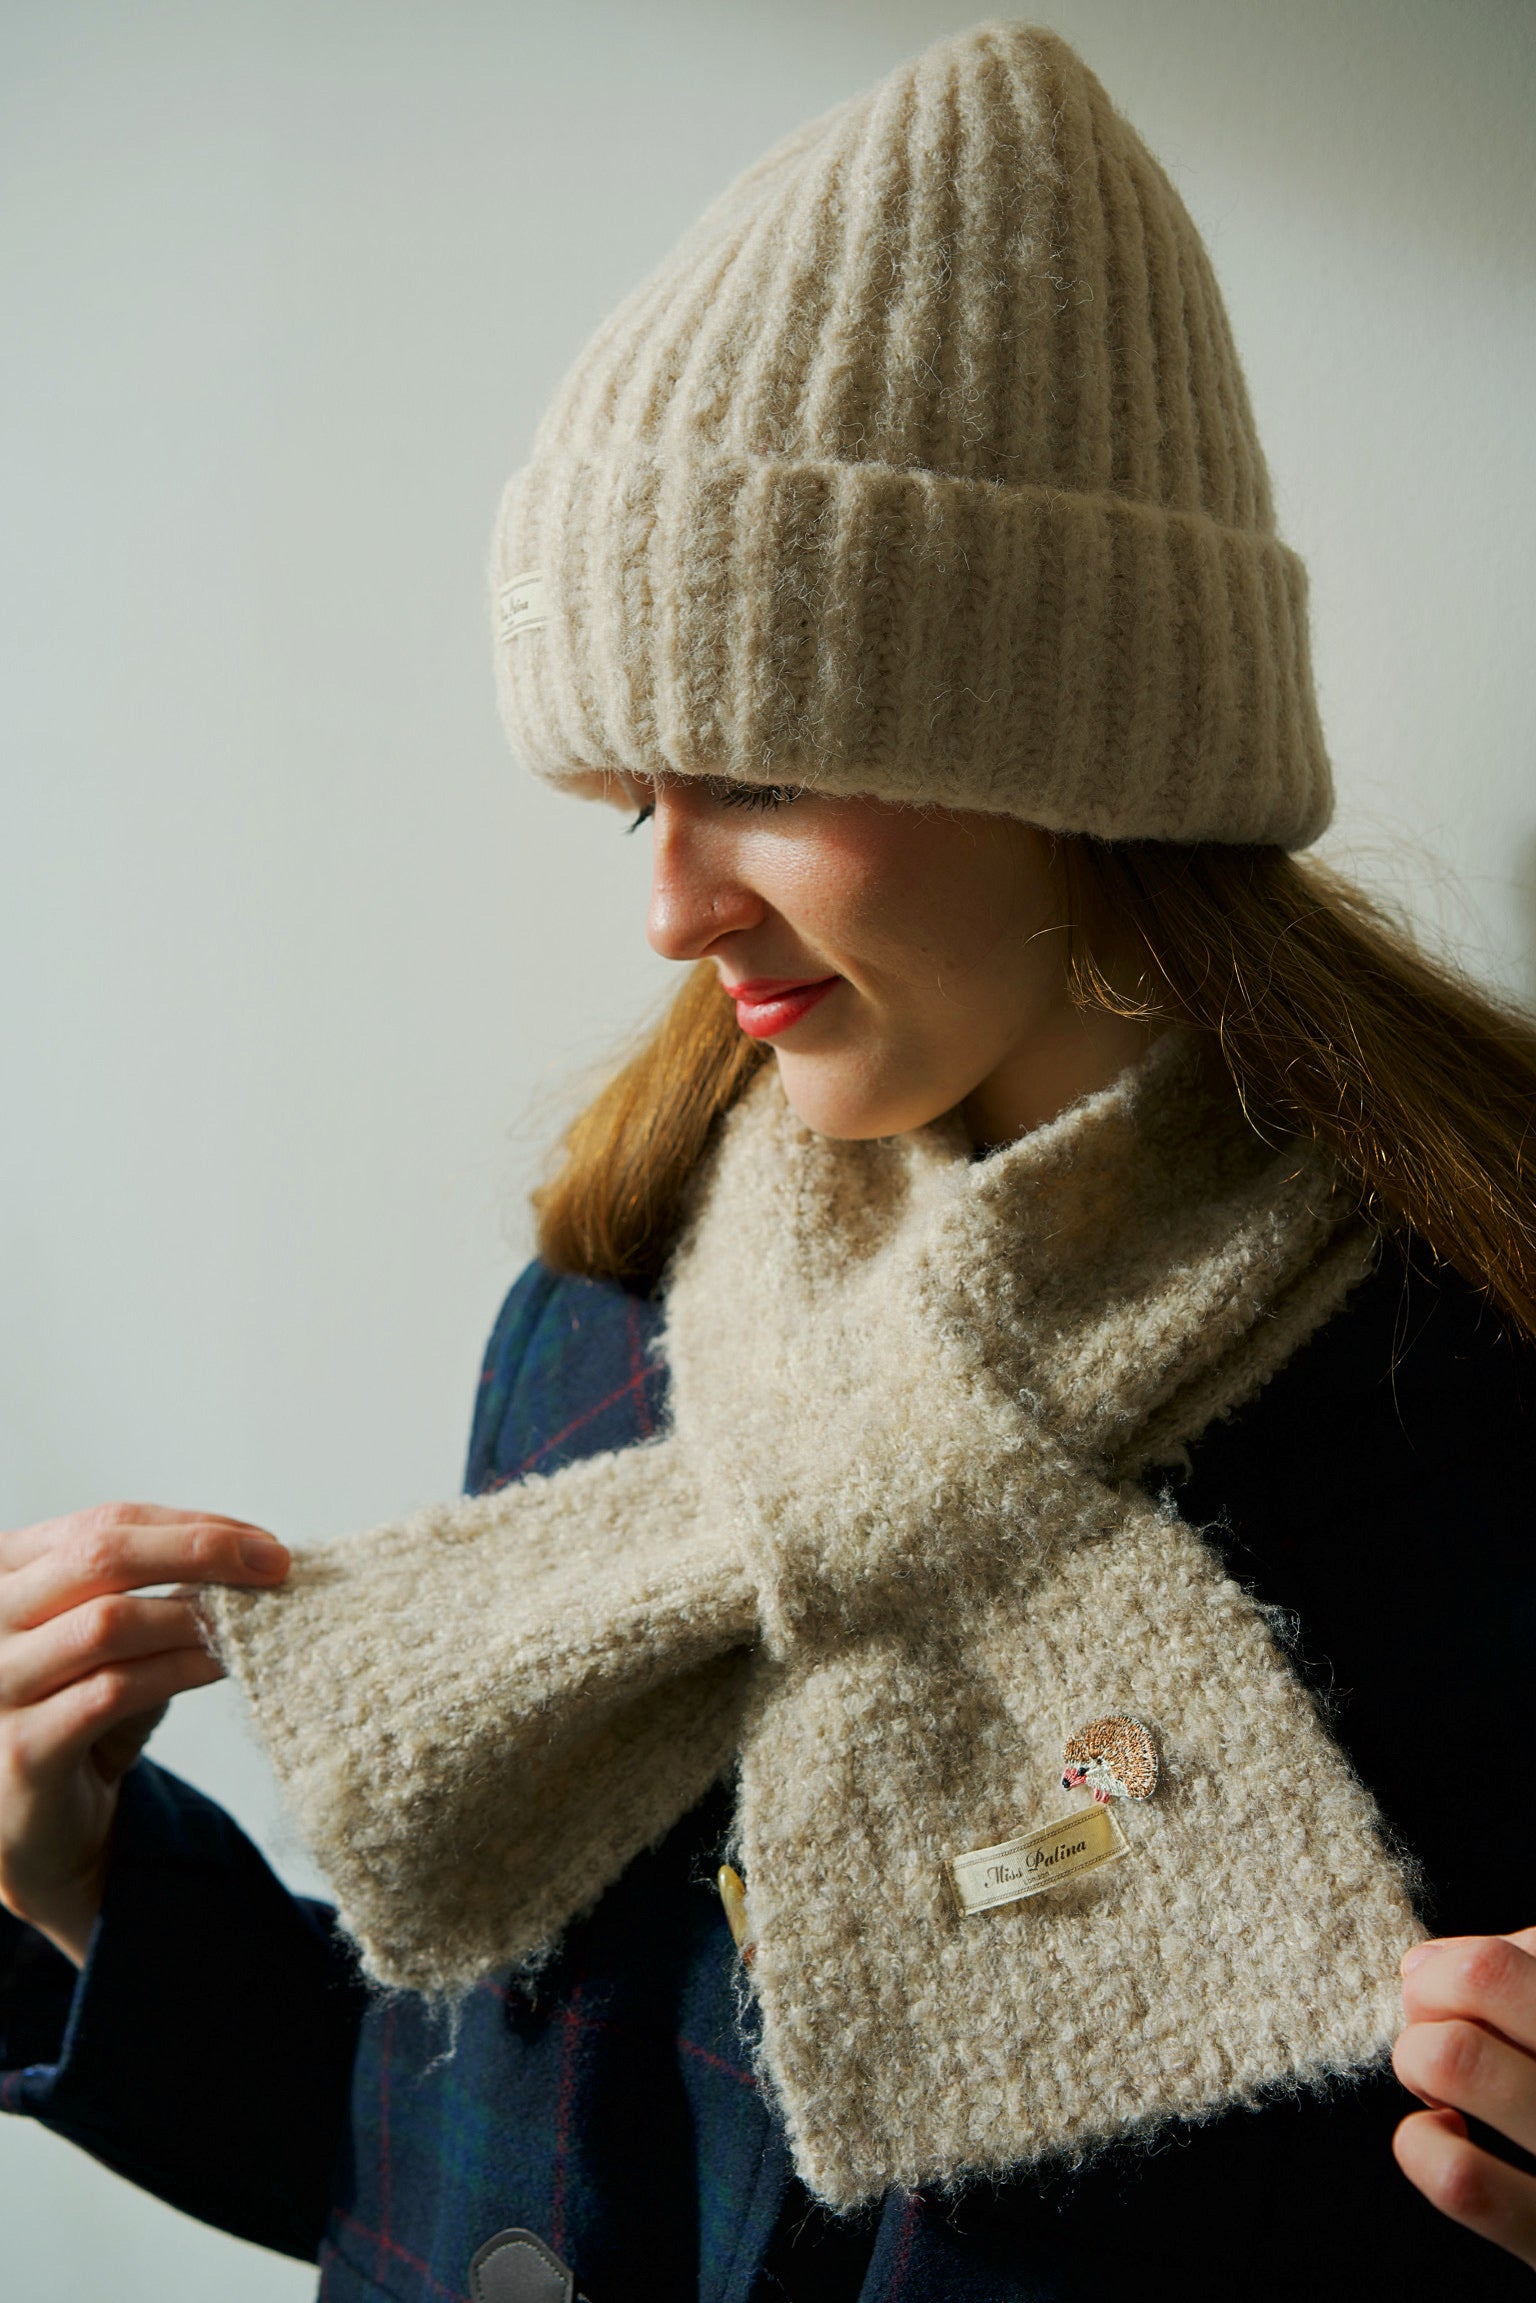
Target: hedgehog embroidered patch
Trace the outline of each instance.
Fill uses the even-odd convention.
[[[1096,1803],[1013,1839],[950,1858],[949,1869],[962,1910],[969,1915],[1021,1900],[1127,1853],[1127,1843],[1109,1809],[1113,1799],[1150,1799],[1157,1786],[1160,1769],[1155,1740],[1143,1723],[1122,1714],[1094,1720],[1071,1735],[1063,1751],[1062,1789],[1087,1789]]]
[[[1097,1802],[1106,1803],[1113,1798],[1142,1800],[1151,1797],[1158,1784],[1159,1762],[1155,1743],[1146,1726],[1127,1716],[1109,1716],[1095,1720],[1075,1732],[1064,1746],[1061,1785],[1064,1790],[1087,1788]]]

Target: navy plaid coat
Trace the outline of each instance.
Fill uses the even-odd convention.
[[[488,1977],[450,2030],[411,1996],[366,1993],[326,1907],[291,1896],[221,1809],[148,1760],[126,1778],[102,1917],[81,1975],[31,1930],[0,1913],[0,2098],[196,2217],[318,2264],[326,2303],[467,2303],[470,2257],[498,2229],[529,2226],[572,2266],[590,2303],[949,2303],[1106,2303],[1112,2298],[1525,2299],[1529,2273],[1429,2210],[1394,2169],[1387,2137],[1408,2103],[1390,2076],[1165,2133],[1152,2147],[1110,2149],[1093,2163],[960,2192],[895,2194],[849,2224],[820,2213],[795,2182],[776,2117],[750,2069],[751,2008],[711,1881],[731,1803],[724,1786],[627,1871],[564,1942],[530,1998]],[[1454,1278],[1431,1279],[1392,1256],[1249,1406],[1202,1437],[1176,1499],[1224,1547],[1235,1574],[1294,1625],[1294,1659],[1332,1708],[1335,1731],[1424,1873],[1426,1917],[1438,1931],[1504,1930],[1536,1919],[1529,1832],[1465,1833],[1476,1757],[1536,1748],[1535,1362]],[[641,1439],[665,1413],[665,1372],[648,1354],[658,1312],[615,1287],[555,1277],[535,1264],[511,1291],[488,1348],[472,1436],[468,1485],[480,1490]]]

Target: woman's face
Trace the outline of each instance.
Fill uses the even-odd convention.
[[[808,1126],[831,1137],[861,1139],[904,1132],[961,1106],[976,1142],[1003,1142],[1114,1075],[1146,1039],[1145,1028],[1074,1004],[1067,989],[1065,913],[1053,841],[1017,819],[681,777],[624,781],[626,795],[650,821],[655,855],[647,937],[658,954],[682,961],[713,960],[743,1029],[772,1047],[788,1103]]]

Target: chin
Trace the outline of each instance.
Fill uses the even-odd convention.
[[[832,1139],[851,1141],[872,1140],[906,1133],[941,1117],[962,1100],[966,1090],[942,1089],[899,1078],[872,1080],[860,1066],[827,1058],[796,1057],[788,1050],[775,1050],[781,1084],[789,1107],[807,1128]]]

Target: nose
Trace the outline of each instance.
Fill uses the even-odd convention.
[[[691,961],[708,955],[723,936],[758,926],[769,908],[741,874],[733,828],[718,820],[718,809],[709,817],[693,804],[688,794],[663,785],[657,792],[652,828],[653,844],[652,886],[647,921],[647,940],[660,957]]]

